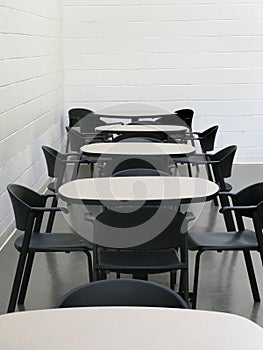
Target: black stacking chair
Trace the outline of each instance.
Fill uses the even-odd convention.
[[[68,111],[69,123],[69,124],[66,128],[67,133],[69,133],[70,129],[74,127],[75,126],[79,126],[81,119],[82,119],[88,115],[93,113],[93,111],[88,109],[82,108],[73,108]],[[69,139],[67,135],[66,150],[67,153],[69,149]]]
[[[235,194],[225,192],[223,195],[231,197],[233,205],[224,207],[220,210],[223,213],[234,211],[235,213],[238,231],[224,232],[194,233],[189,233],[189,249],[192,250],[197,251],[195,262],[195,269],[193,295],[193,308],[196,308],[201,254],[206,251],[215,251],[219,252],[226,251],[242,251],[244,256],[253,296],[255,302],[260,302],[260,297],[250,252],[255,251],[259,252],[262,264],[263,264],[263,237],[262,233],[263,225],[263,182],[261,182],[247,187]],[[254,226],[254,230],[246,229],[245,226],[244,217],[251,218]]]
[[[84,307],[105,306],[125,306],[148,307],[182,308],[187,310],[188,306],[179,294],[172,290],[166,287],[156,283],[146,281],[130,279],[119,279],[115,280],[105,280],[97,281],[80,286],[68,292],[59,300],[54,308]]]
[[[237,145],[231,145],[213,154],[197,154],[184,158],[185,157],[177,158],[173,159],[175,163],[188,164],[192,164],[201,165],[203,164],[207,166],[211,165],[212,169],[213,178],[214,182],[218,184],[220,192],[228,192],[232,190],[231,184],[227,183],[224,179],[231,177],[234,157],[236,153],[237,149]],[[235,229],[235,227],[231,213],[225,211],[224,215],[227,228],[230,231]],[[230,205],[228,199],[224,196],[220,196],[219,192],[219,197],[222,206]]]
[[[184,142],[189,140],[193,142],[194,143],[195,141],[199,141],[201,148],[203,154],[207,154],[206,153],[214,150],[215,141],[218,129],[218,126],[214,126],[209,128],[202,132],[190,132],[186,133],[183,139]],[[210,180],[212,180],[212,175],[211,170],[209,164],[206,164],[206,167],[209,181]],[[188,167],[189,176],[192,176],[192,173],[190,163]]]
[[[96,218],[94,225],[94,244],[93,257],[94,279],[104,279],[109,271],[110,272],[133,274],[136,278],[143,279],[147,278],[147,274],[152,274],[166,272],[170,272],[170,287],[173,288],[175,283],[174,277],[177,270],[181,270],[180,281],[180,292],[185,300],[188,301],[188,259],[187,236],[186,229],[183,224],[185,219],[185,215],[172,209],[143,205],[139,209],[128,212],[116,211],[109,209],[99,214]],[[135,245],[134,241],[135,237],[142,239],[142,235],[145,243]],[[153,239],[153,229],[152,224],[154,224],[154,232],[159,232]],[[119,247],[119,242],[124,243],[125,247]]]
[[[70,128],[74,126],[79,123],[81,119],[92,113],[94,113],[93,111],[88,109],[82,108],[73,108],[68,111],[69,121],[69,126]]]
[[[172,115],[165,115],[161,117],[160,117],[156,120],[159,124],[170,125],[178,125],[185,126],[189,128],[189,130],[192,130],[192,120],[193,122],[194,111],[190,109],[182,109],[174,111],[175,118],[172,118]]]
[[[200,143],[201,149],[203,153],[206,153],[214,150],[214,146],[217,133],[218,129],[218,125],[210,127],[202,132],[187,132],[185,136],[184,140],[190,140],[199,141]]]
[[[62,211],[66,209],[55,207],[46,207],[46,202],[48,198],[55,195],[41,195],[30,189],[20,185],[14,184],[10,184],[7,188],[10,196],[15,217],[16,228],[24,233],[17,238],[15,242],[15,247],[19,252],[19,256],[7,312],[14,312],[18,300],[18,304],[23,304],[25,299],[28,285],[33,264],[35,253],[40,252],[63,252],[67,253],[77,251],[83,251],[87,256],[90,281],[92,281],[92,263],[90,251],[92,248],[90,243],[75,233],[41,233],[41,229],[43,218],[45,212],[53,212]]]
[[[136,176],[140,177],[149,176],[169,176],[169,174],[161,170],[146,168],[134,168],[132,169],[127,169],[115,172],[111,175],[114,177],[119,177]]]

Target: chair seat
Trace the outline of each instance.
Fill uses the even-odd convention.
[[[256,237],[255,232],[251,230],[245,230],[238,232],[221,232],[189,233],[189,242],[188,240],[190,250],[243,250],[247,249],[252,250],[257,250],[258,244]]]
[[[73,233],[33,233],[30,242],[29,250],[37,252],[57,252],[86,250],[87,249],[92,250],[92,244],[77,234]],[[15,243],[16,250],[21,251],[22,243],[24,235],[20,235],[16,240]]]
[[[127,272],[136,270],[161,271],[174,270],[183,268],[187,268],[186,264],[181,263],[175,250],[170,249],[170,250],[157,250],[147,251],[126,251],[104,250],[98,250],[98,268],[108,269],[114,271],[125,271]]]

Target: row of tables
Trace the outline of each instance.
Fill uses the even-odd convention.
[[[0,345],[2,349],[14,350],[21,346],[28,349],[81,349],[88,346],[94,349],[114,349],[118,348],[133,349],[171,349],[182,346],[187,350],[196,347],[200,349],[231,349],[236,348],[240,350],[249,348],[261,349],[263,341],[263,329],[247,319],[229,314],[206,311],[155,308],[115,307],[94,307],[90,308],[43,310],[15,313],[0,316]],[[78,179],[64,184],[59,189],[59,197],[70,208],[72,204],[97,205],[112,205],[128,203],[156,202],[163,201],[167,204],[180,203],[180,204],[202,202],[213,199],[217,194],[219,189],[217,184],[202,178],[175,177],[177,176],[157,177],[148,176],[146,177],[110,177]],[[123,156],[138,156],[176,157],[194,154],[195,149],[192,145],[172,143],[99,143],[82,146],[81,150],[85,155],[96,157],[100,159]],[[98,132],[114,133],[119,134],[126,132],[160,132],[171,133],[184,131],[184,127],[143,125],[116,125],[96,128]],[[157,115],[144,115],[143,118],[153,118]],[[128,118],[139,119],[134,115],[129,115]],[[144,188],[147,191],[135,190]],[[115,113],[114,118],[119,118]],[[121,115],[122,119],[126,117]]]

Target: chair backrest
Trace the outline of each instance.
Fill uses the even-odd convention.
[[[161,171],[169,173],[168,162],[169,158],[164,155],[161,159],[155,156],[149,157],[137,156],[133,156],[129,157],[120,157],[109,162],[105,165],[104,170],[104,176],[112,176],[116,173],[121,171],[135,169],[148,169]]]
[[[186,109],[182,109],[174,111],[174,113],[178,115],[180,119],[182,119],[185,124],[191,129],[192,128],[192,124],[194,113],[195,112],[191,109],[184,108]]]
[[[140,176],[138,177],[147,176],[169,176],[169,174],[163,171],[155,169],[135,168],[137,169],[128,169],[119,171],[112,174],[113,177],[119,177],[136,176]]]
[[[101,126],[107,125],[107,123],[101,120],[99,116],[91,113],[92,114],[88,114],[85,118],[83,118],[79,121],[80,131],[83,133],[96,133],[95,128]]]
[[[54,149],[50,147],[46,146],[43,145],[42,148],[45,158],[47,166],[48,174],[49,177],[51,177],[57,181],[54,182],[55,186],[54,190],[57,191],[57,190],[62,184],[63,178],[65,173],[66,165],[66,159],[65,155]]]
[[[214,126],[207,129],[201,133],[199,134],[200,140],[200,144],[203,152],[213,151],[214,149],[215,139],[217,134],[218,128],[218,126]]]
[[[259,218],[261,221],[262,229],[263,227],[263,210],[262,212],[263,206],[263,182],[253,184],[241,190],[237,193],[235,194],[234,201],[234,205],[241,206],[256,206],[260,205],[258,215],[259,213]],[[244,210],[240,211],[240,215],[248,217],[253,217],[253,215],[251,211],[242,211]]]
[[[149,307],[183,308],[187,310],[188,306],[184,300],[174,291],[166,287],[156,283],[146,281],[130,279],[116,279],[114,280],[102,280],[86,284],[76,288],[66,294],[59,300],[55,306],[57,308],[79,307],[102,306],[126,306]]]
[[[187,236],[185,224],[185,214],[167,207],[149,206],[147,204],[127,212],[121,210],[117,211],[108,209],[97,216],[94,226],[94,236],[95,248],[99,246],[105,247],[141,250],[154,250],[178,248],[184,252],[183,256],[187,256]]]
[[[189,109],[179,109],[181,110],[177,110],[172,114],[168,114],[158,118],[157,121],[159,124],[170,125],[174,125],[185,126],[189,128],[190,130],[192,127],[192,123],[194,112],[193,110]]]
[[[222,178],[227,178],[231,177],[234,157],[237,150],[237,146],[236,145],[232,145],[223,149],[212,155],[210,155],[210,159],[213,161],[219,161],[219,164],[211,165],[213,166],[215,177],[218,173],[218,169],[220,172],[220,176],[224,177]],[[215,180],[219,180],[221,179],[217,179]]]
[[[8,184],[7,188],[12,204],[13,209],[15,217],[16,227],[19,230],[26,231],[27,223],[31,207],[41,207],[43,204],[43,200],[40,194],[28,188],[21,185],[15,184]]]
[[[88,109],[82,108],[73,108],[68,111],[69,121],[69,127],[73,127],[76,124],[83,118],[87,115],[91,113],[93,113],[94,112]]]

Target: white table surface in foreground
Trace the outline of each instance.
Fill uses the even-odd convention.
[[[169,349],[200,350],[235,350],[262,349],[263,339],[263,329],[245,318],[229,314],[206,311],[158,308],[100,307],[92,308],[56,309],[14,313],[0,316],[0,349],[5,350],[30,349],[39,350],[81,350],[85,349],[104,350],[125,350]]]
[[[195,148],[191,145],[186,144],[170,143],[146,143],[127,142],[123,143],[97,143],[85,145],[80,148],[83,153],[90,154],[113,155],[150,155],[148,156],[166,155],[177,156],[191,154],[195,152]]]
[[[169,177],[153,176],[145,177],[115,177],[93,178],[88,178],[71,181],[63,185],[59,188],[59,194],[62,199],[68,201],[84,201],[90,204],[102,201],[143,201],[147,200],[152,201],[164,200],[166,201],[179,200],[183,203],[204,201],[212,199],[219,189],[215,183],[201,178],[167,176]]]
[[[111,132],[115,133],[142,132],[147,132],[151,133],[156,132],[163,132],[167,133],[178,132],[183,132],[187,130],[187,128],[183,126],[173,125],[125,125],[118,124],[114,125],[109,125],[96,127],[95,130],[98,132]]]

